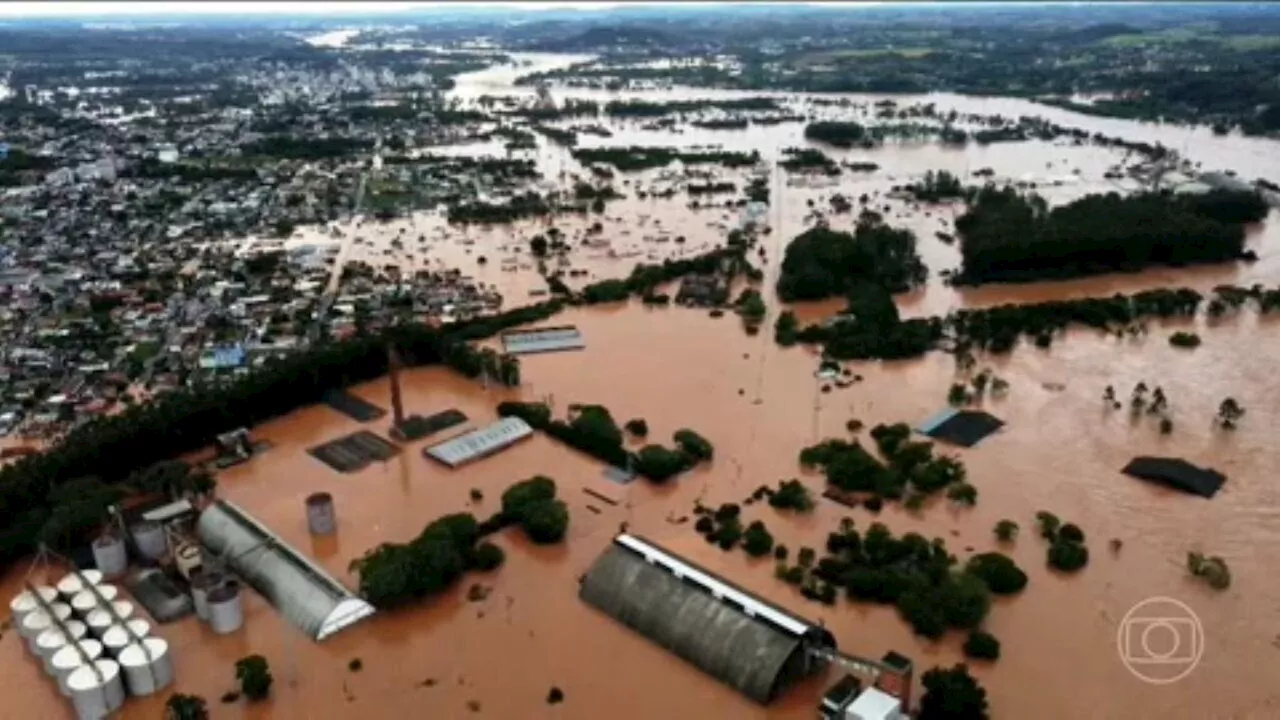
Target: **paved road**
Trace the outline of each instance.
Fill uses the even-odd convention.
[[[367,182],[373,170],[365,170],[361,176],[347,229],[341,241],[338,254],[335,256],[329,279],[321,296],[308,333],[308,341],[313,342],[318,339],[322,328],[338,292],[343,271],[355,239],[356,223],[361,211],[366,193]]]

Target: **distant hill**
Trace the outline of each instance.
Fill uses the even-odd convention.
[[[1117,36],[1142,34],[1143,29],[1120,23],[1104,23],[1091,25],[1064,33],[1060,36],[1061,40],[1072,43],[1089,44]]]
[[[654,28],[634,25],[618,26],[597,26],[563,38],[545,39],[538,43],[538,49],[543,51],[572,53],[600,51],[611,48],[648,49],[668,47],[678,44],[680,39],[671,33]]]

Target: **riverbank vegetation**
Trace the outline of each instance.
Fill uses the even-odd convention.
[[[1115,193],[1089,195],[1051,210],[1040,196],[1022,194],[1013,188],[988,186],[978,191],[967,212],[955,221],[963,263],[961,272],[952,278],[956,284],[1043,280],[1113,272],[1137,271],[1152,265],[1181,265],[1242,259],[1245,237],[1243,224],[1258,221],[1267,215],[1268,207],[1257,193],[1219,190],[1196,196],[1153,192],[1125,196]]]
[[[598,405],[571,405],[568,420],[555,419],[549,406],[544,403],[507,401],[499,404],[496,410],[501,417],[520,417],[532,427],[586,454],[620,469],[631,470],[657,483],[662,483],[704,461],[710,460],[714,453],[713,446],[700,435],[689,429],[678,430],[673,438],[677,447],[673,449],[655,444],[646,445],[634,453],[625,448],[623,431],[614,420],[608,409]]]

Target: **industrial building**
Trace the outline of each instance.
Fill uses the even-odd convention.
[[[584,349],[585,343],[579,330],[572,326],[559,326],[503,333],[501,338],[505,351],[512,354],[525,354]]]
[[[239,508],[224,500],[216,500],[201,513],[196,527],[200,541],[215,555],[224,559],[228,566],[268,600],[295,625],[315,640],[320,641],[374,614],[374,608],[353,594],[325,571],[307,559]]]
[[[452,468],[468,463],[504,449],[532,435],[533,430],[524,420],[514,417],[507,417],[491,425],[468,432],[451,439],[425,449],[424,454]]]
[[[828,630],[791,614],[641,538],[624,533],[616,537],[608,550],[598,558],[583,578],[579,595],[584,601],[654,641],[757,702],[768,703],[795,684],[828,666],[822,651],[835,649],[835,638]]]

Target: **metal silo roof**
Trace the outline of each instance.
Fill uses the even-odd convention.
[[[230,567],[268,600],[295,625],[318,642],[375,613],[374,608],[353,594],[325,571],[307,559],[239,508],[224,500],[217,500],[202,512],[197,524],[198,537],[213,553],[225,559]]]

